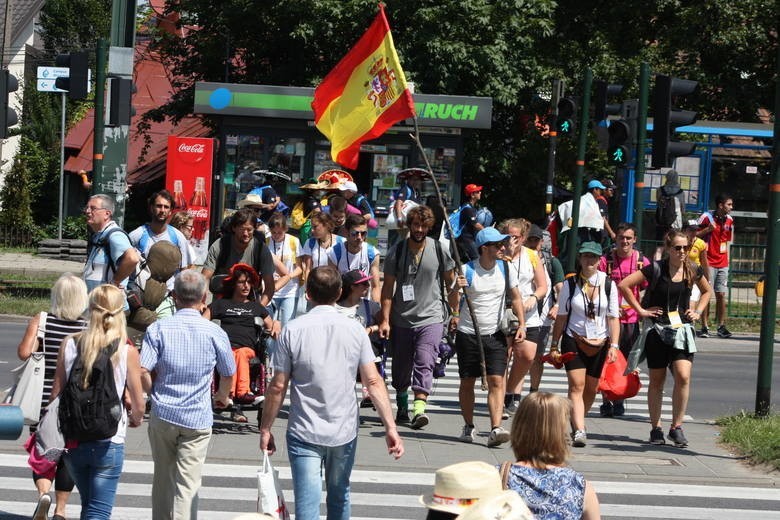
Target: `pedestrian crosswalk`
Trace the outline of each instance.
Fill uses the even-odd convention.
[[[780,490],[773,488],[694,485],[674,483],[656,483],[596,480],[592,482],[598,494],[603,518],[627,519],[646,518],[674,518],[723,520],[736,518],[775,519],[780,508]],[[424,519],[427,511],[418,502],[419,495],[430,492],[434,483],[434,472],[376,471],[356,469],[352,475],[352,520]],[[227,520],[256,509],[256,467],[251,465],[206,463],[204,470],[199,505],[199,518],[209,520]],[[26,456],[0,453],[0,520],[17,520],[30,517],[37,496],[26,465]],[[152,461],[126,460],[119,486],[112,518],[116,520],[144,520],[151,518],[150,501],[153,465]],[[295,508],[289,467],[279,467],[281,482],[289,507]],[[75,518],[79,515],[78,497],[73,496],[68,506],[68,517]]]

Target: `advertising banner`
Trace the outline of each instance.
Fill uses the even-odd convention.
[[[186,211],[193,219],[190,242],[195,251],[195,264],[202,265],[205,261],[209,244],[209,225],[212,175],[215,140],[210,138],[200,138],[168,136],[168,146],[166,180],[166,187],[174,196],[174,212]]]

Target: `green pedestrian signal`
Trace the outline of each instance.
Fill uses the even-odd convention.
[[[567,136],[573,134],[575,128],[574,121],[577,111],[577,103],[573,97],[567,97],[560,100],[557,106],[556,128],[559,134]]]
[[[630,161],[631,155],[628,145],[630,145],[631,139],[631,127],[628,121],[620,119],[618,120],[610,120],[608,129],[609,137],[609,146],[607,150],[607,158],[610,165],[622,167],[627,165]]]
[[[628,164],[629,160],[629,151],[625,146],[619,145],[614,147],[613,147],[608,150],[608,160],[609,164],[622,167]]]
[[[559,127],[558,129],[560,134],[570,134],[572,129],[572,122],[569,120],[563,120],[559,123]]]

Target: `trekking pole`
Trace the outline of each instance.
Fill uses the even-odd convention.
[[[455,236],[454,232],[448,218],[446,218],[447,210],[440,191],[439,186],[420,140],[417,118],[415,116],[414,121],[414,134],[409,135],[415,142],[425,162],[427,172],[434,184],[438,202],[445,215],[443,223],[447,228],[451,237]],[[480,356],[481,382],[481,389],[484,391],[488,389],[484,348],[481,337],[478,323],[473,308],[472,303],[469,298],[464,286],[460,288],[473,324],[475,334]],[[461,261],[457,246],[449,248],[455,262],[456,269],[458,277],[463,275]]]

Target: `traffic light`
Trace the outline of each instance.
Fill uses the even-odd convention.
[[[608,103],[609,97],[620,95],[623,90],[623,86],[619,84],[609,84],[605,81],[601,80],[596,80],[595,85],[594,121],[597,123],[607,119],[608,115],[617,115],[621,113],[622,104],[612,104]]]
[[[4,139],[8,137],[9,133],[8,129],[18,123],[18,117],[16,111],[10,108],[10,94],[18,90],[18,81],[15,76],[11,75],[8,70],[2,69],[0,72],[0,139]]]
[[[675,157],[690,155],[695,148],[695,143],[672,141],[671,136],[676,128],[694,123],[697,119],[697,113],[693,111],[683,110],[672,106],[672,99],[677,96],[683,96],[693,93],[699,85],[697,81],[676,78],[664,75],[656,75],[653,109],[652,156],[652,167],[657,168],[670,167]]]
[[[56,78],[55,83],[56,88],[68,91],[68,98],[75,100],[85,99],[89,91],[89,70],[88,57],[86,52],[82,51],[68,54],[57,55],[55,62],[57,67],[69,67],[69,77],[62,77]]]
[[[131,79],[116,77],[109,77],[109,88],[110,92],[109,103],[109,111],[108,124],[114,126],[129,125],[135,112],[132,106],[132,95],[137,91]]]
[[[577,111],[577,104],[576,99],[570,96],[561,99],[557,105],[558,113],[556,121],[556,127],[559,135],[565,136],[572,135],[575,129],[575,122]]]
[[[636,137],[638,110],[638,100],[627,100],[619,105],[620,109],[621,118],[609,121],[608,133],[609,135],[609,143],[607,151],[607,159],[609,164],[620,167],[625,167],[630,161],[633,154],[632,149],[636,142]]]

